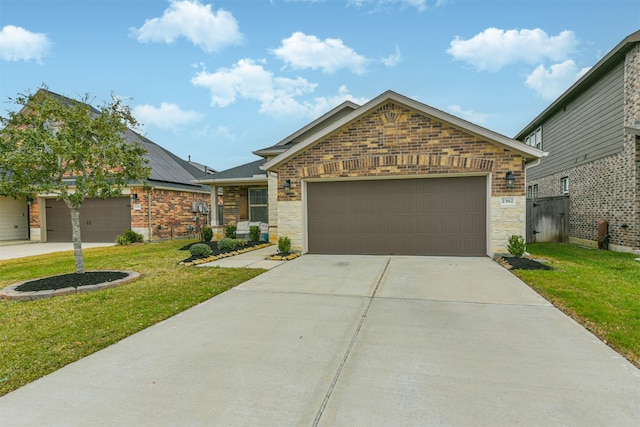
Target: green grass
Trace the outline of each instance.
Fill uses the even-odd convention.
[[[83,251],[87,270],[111,269],[136,271],[142,274],[141,278],[128,284],[98,291],[27,302],[0,300],[0,396],[163,320],[261,274],[264,270],[246,269],[199,268],[179,266],[178,262],[191,255],[186,251],[177,250],[188,242],[183,240],[137,245],[87,249]],[[20,281],[76,271],[72,252],[66,252],[4,261],[0,261],[0,288]]]
[[[578,321],[637,366],[640,367],[640,262],[634,260],[638,255],[582,248],[576,245],[550,243],[528,244],[527,249],[534,258],[548,259],[555,270],[514,270],[515,274],[548,300]]]

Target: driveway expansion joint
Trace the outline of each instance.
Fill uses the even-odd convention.
[[[376,277],[375,281],[376,285],[369,299],[369,301],[362,315],[350,342],[334,377],[317,414],[312,426],[317,427],[323,414],[327,404],[340,377],[347,361],[351,353],[365,320],[369,312],[378,289],[388,269],[391,258],[388,257],[380,273]]]

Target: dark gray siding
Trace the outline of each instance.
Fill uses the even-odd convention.
[[[595,85],[567,104],[565,108],[560,110],[542,125],[543,139],[543,150],[549,152],[549,156],[542,160],[540,166],[530,169],[527,174],[530,181],[605,157],[622,151],[624,139],[623,83],[624,73],[623,62],[604,75]]]

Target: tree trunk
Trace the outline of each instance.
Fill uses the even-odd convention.
[[[85,273],[84,261],[83,258],[81,242],[80,219],[79,208],[69,207],[71,215],[72,227],[72,238],[74,251],[74,255],[76,267],[76,274],[81,274]]]

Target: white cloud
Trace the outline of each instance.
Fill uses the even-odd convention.
[[[456,59],[467,62],[479,70],[486,71],[497,71],[506,65],[518,62],[523,62],[536,65],[544,60],[558,61],[565,60],[569,54],[575,52],[578,41],[572,31],[563,31],[556,36],[549,36],[542,29],[505,30],[494,28],[489,28],[467,40],[463,40],[457,37],[450,43],[450,48],[446,51]]]
[[[361,75],[365,73],[368,60],[364,57],[358,54],[351,48],[345,45],[341,39],[329,38],[322,40],[312,35],[306,35],[301,32],[294,32],[291,37],[283,40],[279,48],[272,50],[272,53],[294,69],[320,69],[326,73],[333,73],[340,69],[346,68],[357,74]]]
[[[194,111],[182,111],[178,105],[171,103],[162,102],[159,108],[148,104],[136,106],[132,111],[138,121],[145,125],[152,125],[164,129],[174,130],[184,125],[199,121],[203,116],[202,114]]]
[[[346,87],[341,86],[335,96],[315,98],[311,101],[300,101],[299,98],[314,92],[318,85],[300,77],[294,79],[276,76],[270,71],[264,68],[263,64],[250,59],[243,59],[230,68],[223,68],[211,73],[204,70],[197,73],[191,80],[193,85],[206,88],[210,91],[211,105],[223,108],[229,106],[239,98],[260,102],[259,113],[282,119],[301,118],[315,118],[344,101],[349,100],[358,103],[367,101],[352,96]]]
[[[185,38],[208,53],[216,52],[228,46],[242,43],[243,37],[239,30],[237,22],[230,12],[220,9],[216,12],[211,10],[211,4],[203,5],[197,0],[172,0],[168,9],[166,9],[161,17],[146,20],[143,26],[138,29],[132,28],[129,33],[140,42],[162,42],[171,44],[181,37]]]
[[[471,110],[464,110],[461,106],[457,105],[451,105],[447,107],[451,113],[468,121],[478,124],[482,124],[486,123],[491,116],[490,114],[482,113],[475,112]]]
[[[552,65],[549,69],[540,64],[527,78],[526,85],[534,90],[543,98],[547,100],[554,100],[590,69],[590,67],[583,68],[579,70],[577,66],[573,60],[566,60],[564,62]]]
[[[386,57],[381,60],[384,65],[392,68],[396,66],[400,61],[401,63],[402,57],[400,51],[397,45],[396,45],[394,53]]]
[[[0,59],[7,61],[25,61],[34,60],[40,63],[43,57],[49,50],[51,43],[46,35],[42,33],[33,33],[21,27],[10,25],[5,25],[0,32]]]

